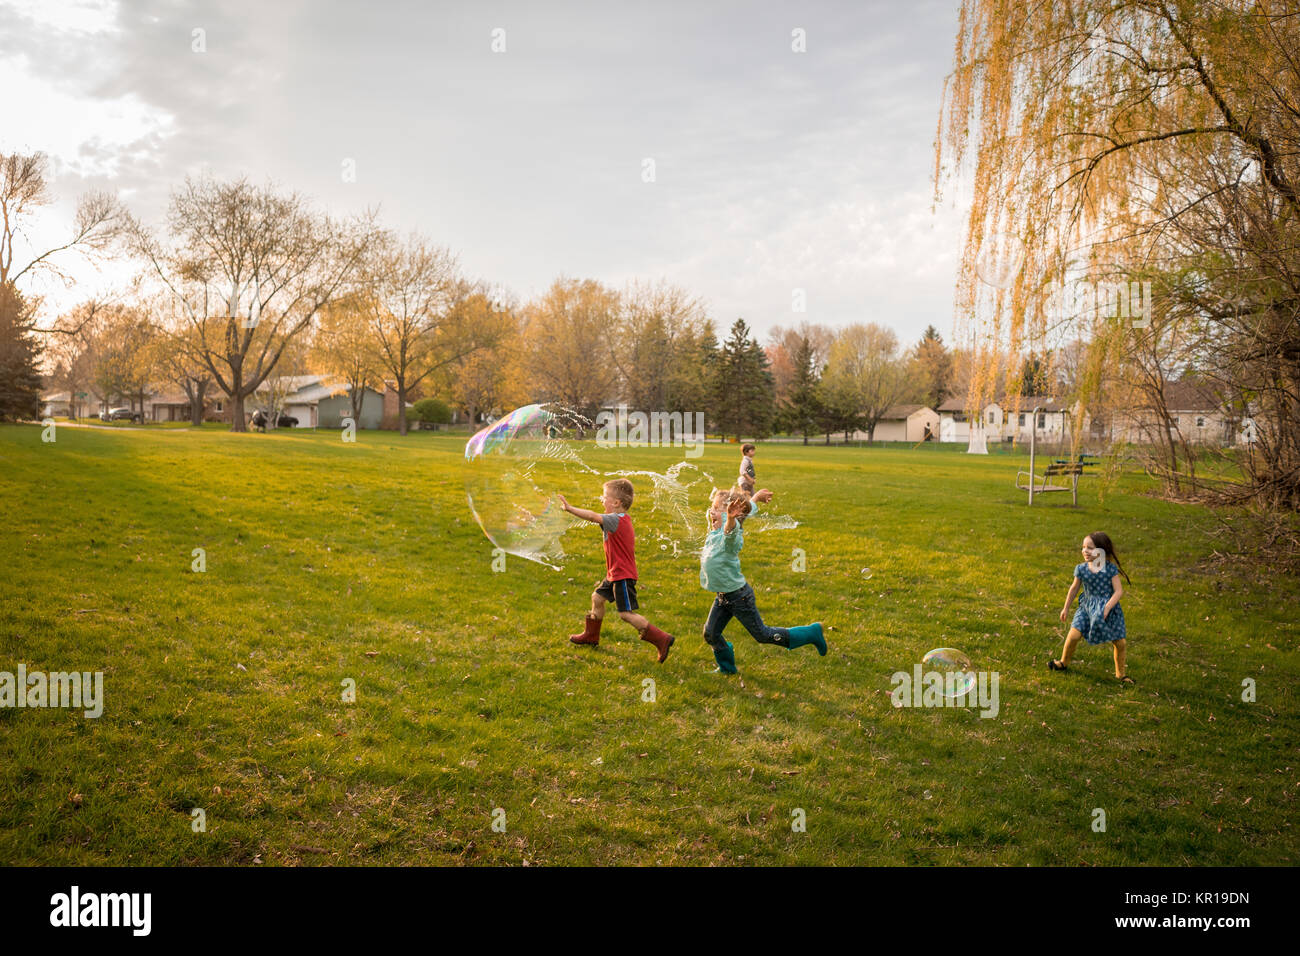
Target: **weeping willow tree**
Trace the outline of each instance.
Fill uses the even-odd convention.
[[[1082,339],[1087,349],[1067,398],[1080,425],[1087,409],[1130,419],[1125,433],[1144,443],[1168,491],[1247,498],[1292,511],[1300,507],[1300,121],[1300,4],[1289,2],[1094,0],[962,0],[953,71],[946,81],[935,154],[936,202],[954,185],[972,192],[956,300],[963,345],[977,357],[968,402],[976,408],[1000,390],[1019,395],[1024,357],[1060,355],[1062,343]],[[1170,386],[1211,395],[1225,417],[1222,439],[1245,424],[1255,440],[1238,458],[1240,480],[1199,474],[1191,437],[1171,413]]]

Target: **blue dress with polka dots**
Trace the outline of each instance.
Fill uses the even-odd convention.
[[[1082,590],[1071,627],[1078,630],[1087,642],[1092,645],[1116,641],[1127,637],[1122,607],[1117,603],[1104,620],[1103,613],[1106,604],[1114,594],[1112,578],[1121,572],[1115,564],[1107,562],[1103,571],[1099,572],[1092,571],[1087,564],[1081,563],[1075,567],[1075,577],[1080,579]]]

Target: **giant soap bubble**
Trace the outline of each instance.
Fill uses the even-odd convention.
[[[533,404],[517,409],[476,433],[466,444],[466,490],[469,508],[488,539],[502,551],[558,569],[566,558],[560,540],[564,533],[580,521],[563,510],[555,496],[563,493],[573,505],[598,511],[602,477],[582,461],[575,439],[592,431],[592,423],[581,415],[553,404]]]

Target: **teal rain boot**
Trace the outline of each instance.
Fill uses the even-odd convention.
[[[812,644],[816,646],[820,655],[824,657],[827,652],[827,645],[823,635],[823,628],[820,622],[808,625],[788,629],[789,648],[793,649],[808,644]]]
[[[714,649],[714,655],[720,672],[727,674],[734,674],[738,673],[735,663],[734,652],[734,646],[729,640],[726,644],[726,651]]]

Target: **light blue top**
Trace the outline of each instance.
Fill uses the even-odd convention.
[[[704,589],[717,593],[728,593],[746,586],[746,581],[740,567],[739,553],[743,547],[743,518],[738,518],[731,532],[725,532],[726,519],[725,514],[720,528],[708,530],[701,554],[700,584]],[[749,515],[755,514],[758,510],[757,504],[751,500]]]

